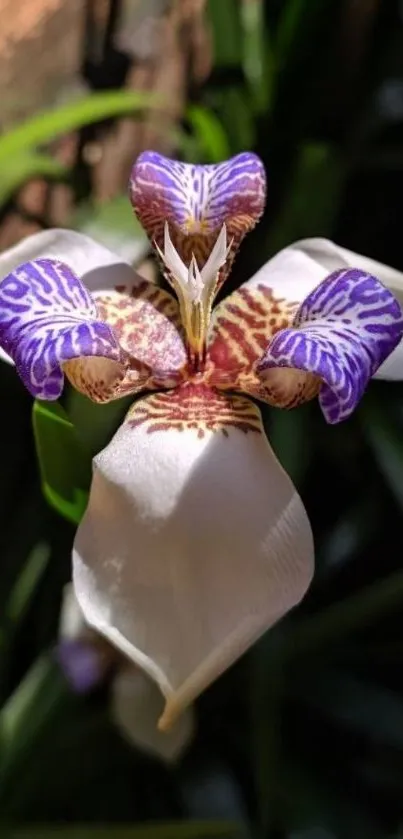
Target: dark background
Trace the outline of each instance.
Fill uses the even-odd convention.
[[[55,834],[85,838],[94,834],[67,825],[105,825],[103,836],[118,837],[117,824],[128,825],[126,836],[139,836],[142,823],[161,823],[143,836],[179,837],[234,835],[223,822],[236,822],[241,835],[285,839],[396,839],[403,834],[403,569],[403,384],[374,382],[353,417],[337,427],[327,427],[315,403],[289,413],[264,408],[271,443],[302,495],[312,523],[317,551],[317,576],[305,601],[197,701],[197,734],[182,760],[171,769],[128,746],[108,721],[108,685],[83,698],[71,694],[53,659],[63,583],[68,581],[74,527],[50,509],[42,497],[31,425],[31,401],[11,367],[0,366],[1,403],[0,542],[0,815],[5,835],[47,837],[45,828],[25,834],[34,825],[53,825]],[[268,174],[268,205],[263,221],[242,247],[227,290],[240,284],[279,248],[301,237],[321,235],[403,270],[403,4],[394,0],[248,0],[210,0],[202,15],[174,20],[166,3],[152,13],[177,28],[171,59],[178,70],[184,102],[174,124],[191,139],[193,127],[188,105],[197,105],[218,120],[230,153],[252,148],[263,158]],[[60,180],[29,179],[33,208],[20,186],[2,203],[3,246],[34,230],[54,224],[55,191],[64,188],[70,215],[83,203],[111,198],[100,186],[99,170],[88,162],[88,145],[106,149],[122,123],[107,119],[75,133],[68,174]],[[95,4],[82,4],[83,33],[77,78],[91,90],[132,86],[144,65],[134,49],[121,34],[122,3],[107,3],[98,30],[92,18]],[[121,194],[131,148],[118,144],[122,168],[102,175],[114,197]],[[133,157],[153,134],[144,114],[132,135]],[[51,552],[40,574],[25,572],[38,544]],[[18,585],[23,587],[23,607],[13,611],[9,606]],[[166,150],[167,140],[163,130],[155,137],[155,146]],[[145,86],[152,89],[160,78],[154,67]],[[65,147],[60,141],[49,148],[57,157]],[[158,68],[164,69],[164,46],[158,49]],[[95,35],[103,46],[93,59]]]

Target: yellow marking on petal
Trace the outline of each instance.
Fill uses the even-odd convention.
[[[297,304],[275,297],[270,289],[263,286],[252,288],[245,285],[231,295],[214,309],[207,347],[206,379],[210,384],[220,388],[240,390],[266,401],[269,396],[260,378],[256,375],[255,368],[273,335],[281,329],[290,326]]]
[[[268,403],[276,407],[290,409],[309,401],[317,396],[320,390],[322,382],[319,376],[292,368],[280,367],[268,369],[260,377],[260,387],[255,385],[255,394],[257,398],[263,398]],[[260,395],[262,392],[264,396]]]
[[[208,222],[204,219],[197,219],[193,217],[189,217],[184,223],[183,228],[187,235],[189,234],[196,235],[201,235],[203,236],[210,233],[210,226]]]
[[[107,403],[118,396],[120,387],[125,375],[125,365],[103,357],[81,357],[69,361],[63,364],[63,371],[74,388],[95,402],[100,403]]]

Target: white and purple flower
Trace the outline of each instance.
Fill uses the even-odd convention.
[[[149,394],[135,401],[111,443],[95,457],[90,499],[73,546],[74,589],[86,620],[157,682],[167,702],[159,726],[167,729],[186,706],[261,635],[302,598],[313,576],[313,541],[308,518],[298,494],[272,452],[254,399],[289,409],[317,396],[326,421],[333,424],[349,417],[378,368],[389,378],[401,378],[403,313],[390,287],[400,295],[403,285],[400,273],[323,240],[306,240],[282,250],[251,279],[213,309],[214,298],[226,278],[240,241],[262,215],[265,199],[265,174],[259,158],[247,152],[216,166],[191,166],[145,151],[134,164],[130,187],[133,207],[155,247],[175,296],[142,278],[104,248],[79,234],[65,231],[37,234],[0,258],[0,271],[8,274],[0,285],[0,342],[31,394],[40,399],[58,399],[66,376],[74,387],[99,403],[148,390]]]

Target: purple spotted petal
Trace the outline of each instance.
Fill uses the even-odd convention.
[[[66,265],[54,259],[41,259],[20,265],[0,283],[0,345],[14,360],[17,371],[32,396],[47,400],[58,399],[63,387],[63,374],[61,366],[64,362],[84,356],[100,356],[119,361],[120,349],[111,329],[107,324],[97,319],[95,304],[86,288]]]
[[[399,304],[393,295],[374,277],[360,270],[344,269],[333,273],[315,288],[302,303],[295,317],[293,327],[279,331],[272,340],[258,367],[259,374],[264,378],[270,369],[281,367],[291,368],[317,375],[323,382],[319,395],[320,406],[328,423],[336,423],[348,417],[355,408],[362,396],[369,380],[401,340],[403,333],[403,315]]]
[[[140,155],[133,166],[130,184],[130,196],[136,214],[151,240],[163,249],[164,223],[168,222],[172,241],[184,261],[188,263],[194,252],[200,268],[205,263],[223,224],[227,225],[228,241],[233,240],[232,250],[227,268],[245,234],[254,227],[263,212],[266,193],[266,180],[263,164],[254,153],[244,152],[222,163],[204,166],[187,164],[169,159],[155,152],[147,151]],[[221,280],[225,278],[227,271],[222,273]]]

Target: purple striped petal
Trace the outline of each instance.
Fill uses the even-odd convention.
[[[270,370],[281,367],[292,368],[318,376],[322,381],[319,397],[321,408],[328,423],[337,423],[350,415],[363,395],[368,382],[382,363],[396,347],[403,335],[403,314],[397,299],[376,278],[361,270],[343,269],[333,273],[317,286],[306,298],[297,311],[292,328],[283,329],[274,336],[258,366],[258,371],[263,380],[270,376]]]
[[[169,159],[155,152],[147,151],[140,155],[133,166],[130,184],[130,195],[134,210],[150,238],[163,250],[164,224],[168,222],[170,234],[175,247],[185,263],[189,264],[193,252],[200,268],[204,265],[224,223],[227,227],[228,241],[233,241],[229,259],[220,276],[221,283],[227,275],[233,258],[244,235],[254,227],[263,212],[266,193],[266,180],[263,164],[254,153],[245,152],[219,164],[202,166],[187,164]]]
[[[0,346],[12,357],[22,381],[33,396],[47,400],[57,399],[62,391],[64,378],[61,365],[65,362],[85,356],[99,356],[118,361],[121,352],[112,330],[105,322],[98,320],[95,304],[86,288],[65,264],[53,259],[40,259],[20,265],[0,283]]]

